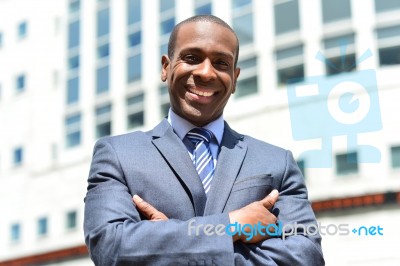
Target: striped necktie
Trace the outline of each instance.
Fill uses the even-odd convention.
[[[213,136],[212,132],[206,129],[202,128],[195,128],[188,132],[186,136],[191,142],[194,146],[193,157],[192,159],[201,180],[206,194],[207,194],[210,188],[215,168],[214,163],[213,157],[209,145],[211,140]]]

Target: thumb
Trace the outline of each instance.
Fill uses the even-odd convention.
[[[267,195],[263,200],[262,198],[261,202],[265,208],[270,209],[275,203],[278,200],[279,194],[278,190],[275,189],[271,191],[269,195]]]
[[[157,209],[147,202],[145,201],[137,195],[134,195],[133,198],[133,202],[135,203],[138,210],[141,213],[148,219],[153,220],[151,221],[168,220],[167,216],[161,212],[157,210]]]

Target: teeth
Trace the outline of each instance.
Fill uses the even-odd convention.
[[[207,92],[201,91],[191,88],[189,90],[190,92],[200,96],[210,97],[211,96],[215,93],[213,92]]]

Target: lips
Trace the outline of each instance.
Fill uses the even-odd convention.
[[[208,97],[210,97],[214,95],[215,93],[216,92],[204,91],[189,87],[188,90],[190,92],[199,96]]]

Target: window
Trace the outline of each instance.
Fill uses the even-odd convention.
[[[100,138],[106,136],[111,135],[111,106],[109,103],[108,105],[96,108],[96,138]]]
[[[128,113],[127,120],[127,125],[128,129],[130,129],[144,125],[144,95],[142,92],[141,94],[133,96],[127,99],[127,115]]]
[[[350,34],[342,36],[324,39],[324,44],[326,59],[325,66],[326,64],[326,71],[327,75],[332,75],[344,72],[348,72],[352,71],[356,69],[356,58],[354,44],[354,34]]]
[[[21,236],[21,227],[19,223],[15,223],[11,225],[11,231],[10,229],[11,234],[10,238],[12,242],[18,242],[20,240]]]
[[[18,26],[18,37],[21,39],[26,37],[27,33],[27,22],[23,21],[25,22],[21,22]]]
[[[128,73],[127,74],[128,78],[128,82],[131,82],[136,81],[141,79],[142,72],[141,61],[141,54],[139,54],[128,58],[128,70],[127,68]]]
[[[160,12],[162,12],[170,10],[175,8],[175,0],[160,0]]]
[[[96,93],[98,94],[103,93],[109,91],[109,67],[107,64],[107,66],[97,69],[96,78]]]
[[[14,149],[13,154],[13,160],[14,166],[18,166],[22,164],[23,162],[23,158],[24,154],[23,149],[22,147],[18,147]]]
[[[336,0],[334,1],[330,0],[322,0],[322,14],[323,22],[326,23],[332,22],[340,20],[347,19],[351,18],[351,9],[350,0]]]
[[[3,35],[1,31],[0,33],[0,48],[2,48],[3,44]]]
[[[169,38],[169,34],[172,30],[175,24],[175,0],[161,0],[159,1],[160,5],[160,22],[159,26],[160,36],[160,53],[161,55],[167,53],[165,52]]]
[[[78,69],[78,67],[79,69],[80,59],[79,55],[75,55],[77,56],[73,56],[68,59],[68,69],[71,70]]]
[[[306,174],[305,173],[305,160],[298,160],[297,163],[298,166],[304,178],[305,178]]]
[[[389,27],[377,29],[378,46],[379,46],[378,50],[379,56],[379,62],[381,66],[396,65],[400,64],[400,25],[399,25]]]
[[[48,219],[45,217],[41,217],[43,218],[39,218],[37,224],[37,230],[38,236],[43,236],[47,235],[48,231]]]
[[[140,30],[135,32],[134,32],[128,35],[128,47],[133,47],[137,45],[140,45],[141,41],[141,32]]]
[[[245,60],[239,62],[238,64],[241,69],[241,73],[237,82],[236,92],[235,92],[234,96],[235,98],[239,98],[244,96],[253,94],[257,93],[258,89],[257,68],[257,59],[256,57],[252,57],[252,58]]]
[[[277,69],[277,77],[278,85],[281,86],[288,83],[299,82],[304,79],[304,75],[303,52],[303,45],[282,49],[276,51]]]
[[[75,77],[68,80],[67,87],[67,104],[71,104],[76,103],[79,101],[79,77]]]
[[[16,91],[19,92],[23,92],[25,89],[26,84],[24,83],[26,83],[26,79],[24,74],[20,74],[22,75],[17,76],[16,81]]]
[[[400,168],[400,146],[393,146],[395,147],[391,147],[391,162],[392,168]]]
[[[169,95],[168,87],[166,85],[162,85],[159,90],[161,103],[161,115],[162,117],[166,117],[168,114],[170,106]]]
[[[253,18],[252,1],[237,1],[233,0],[233,4],[232,21],[233,27],[238,37],[240,44],[244,45],[253,43]]]
[[[299,13],[299,9],[298,0],[291,0],[287,1],[283,1],[278,3],[274,5],[274,14],[275,30],[275,34],[278,35],[289,32],[299,30],[300,26]]]
[[[66,215],[66,228],[72,230],[70,229],[75,229],[77,226],[77,212],[75,211],[68,211]]]
[[[80,42],[80,20],[69,23],[68,30],[68,48],[73,48],[79,46]]]
[[[69,11],[70,13],[74,13],[79,12],[80,8],[80,0],[70,0],[69,5]]]
[[[141,21],[141,0],[128,0],[128,25],[133,24]]]
[[[390,11],[396,9],[400,9],[400,1],[396,0],[375,0],[375,9],[377,13],[385,12],[386,11]]]
[[[354,174],[358,173],[358,156],[357,152],[349,152],[351,153],[337,154],[336,157],[336,171],[337,175],[341,175]]]
[[[198,15],[202,15],[206,14],[211,15],[212,13],[212,5],[211,1],[195,1],[195,14]]]
[[[77,115],[72,115],[67,117],[65,121],[66,139],[66,147],[69,148],[74,147],[81,144],[81,115],[79,114],[75,114]]]
[[[97,17],[97,37],[108,35],[109,33],[110,27],[109,29],[110,21],[110,16],[109,18],[110,9],[108,8],[106,8],[99,11],[98,10]]]

